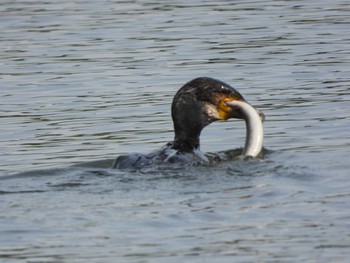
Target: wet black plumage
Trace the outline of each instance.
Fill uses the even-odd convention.
[[[112,167],[121,169],[132,168],[138,169],[145,166],[163,163],[197,163],[208,162],[206,156],[199,151],[200,143],[200,134],[204,127],[217,120],[225,120],[229,118],[240,118],[239,113],[223,104],[225,100],[244,100],[241,94],[236,90],[222,81],[206,77],[200,77],[190,81],[180,88],[174,97],[171,108],[171,113],[174,125],[175,136],[173,142],[169,142],[161,149],[148,154],[136,154],[124,155],[117,157]]]

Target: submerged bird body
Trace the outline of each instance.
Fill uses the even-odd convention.
[[[134,169],[138,170],[144,167],[166,164],[166,163],[173,164],[205,164],[209,163],[209,159],[198,149],[194,149],[193,151],[185,152],[181,152],[174,149],[172,143],[169,143],[160,149],[152,152],[148,154],[144,154],[134,153],[127,155],[122,155],[116,158],[112,168],[123,169]]]
[[[140,169],[147,166],[156,165],[166,163],[186,163],[195,164],[210,163],[209,159],[200,150],[200,134],[204,127],[217,120],[226,120],[230,118],[248,119],[250,110],[245,110],[241,111],[240,105],[246,105],[256,111],[260,118],[264,118],[263,114],[257,111],[245,101],[242,95],[236,90],[224,82],[214,79],[205,77],[201,77],[193,80],[185,84],[176,94],[173,100],[171,109],[175,135],[173,142],[169,142],[162,148],[147,155],[141,154],[136,154],[124,155],[117,157],[112,168],[125,169]],[[233,101],[238,101],[243,104],[234,104]]]

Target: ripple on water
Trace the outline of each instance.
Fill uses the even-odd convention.
[[[64,2],[51,1],[1,2],[0,103],[0,172],[0,207],[5,213],[0,213],[0,261],[86,262],[145,261],[218,261],[222,262],[285,261],[347,262],[349,255],[349,199],[348,160],[349,138],[348,128],[349,82],[349,3],[345,1],[221,1],[213,4],[201,0],[152,2],[148,1],[119,2],[102,0],[97,5],[95,1]],[[116,156],[133,152],[147,153],[162,146],[173,138],[170,105],[174,94],[181,85],[197,76],[211,76],[230,83],[267,116],[264,126],[267,155],[261,159],[226,162],[211,166],[188,167],[175,169],[153,169],[135,172],[108,169]],[[243,122],[231,121],[211,125],[202,132],[201,143],[203,152],[215,152],[242,147],[245,133]]]

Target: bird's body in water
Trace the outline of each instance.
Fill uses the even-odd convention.
[[[171,109],[171,113],[174,125],[175,136],[173,141],[168,143],[161,149],[148,154],[136,154],[124,155],[117,157],[113,164],[113,168],[122,169],[140,169],[144,167],[168,163],[201,164],[210,163],[210,159],[200,151],[200,134],[204,127],[217,120],[226,120],[231,118],[235,118],[248,120],[254,111],[258,119],[264,119],[264,115],[256,110],[246,102],[242,95],[236,90],[224,82],[214,79],[206,77],[202,77],[192,80],[181,87],[174,97]],[[257,155],[261,149],[262,145],[255,148],[253,155]],[[258,134],[262,135],[262,126],[258,125]],[[244,110],[244,106],[250,110]],[[258,142],[262,144],[262,139]]]

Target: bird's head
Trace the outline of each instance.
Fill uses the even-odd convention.
[[[239,108],[228,105],[230,101],[241,101],[247,103],[241,94],[236,90],[224,82],[215,79],[204,77],[197,78],[185,84],[176,94],[173,100],[172,107],[172,116],[174,124],[175,134],[175,148],[191,150],[199,147],[199,137],[203,128],[213,122],[219,120],[226,120],[232,118],[242,119],[244,116]],[[264,115],[259,112],[262,119],[264,119]]]

